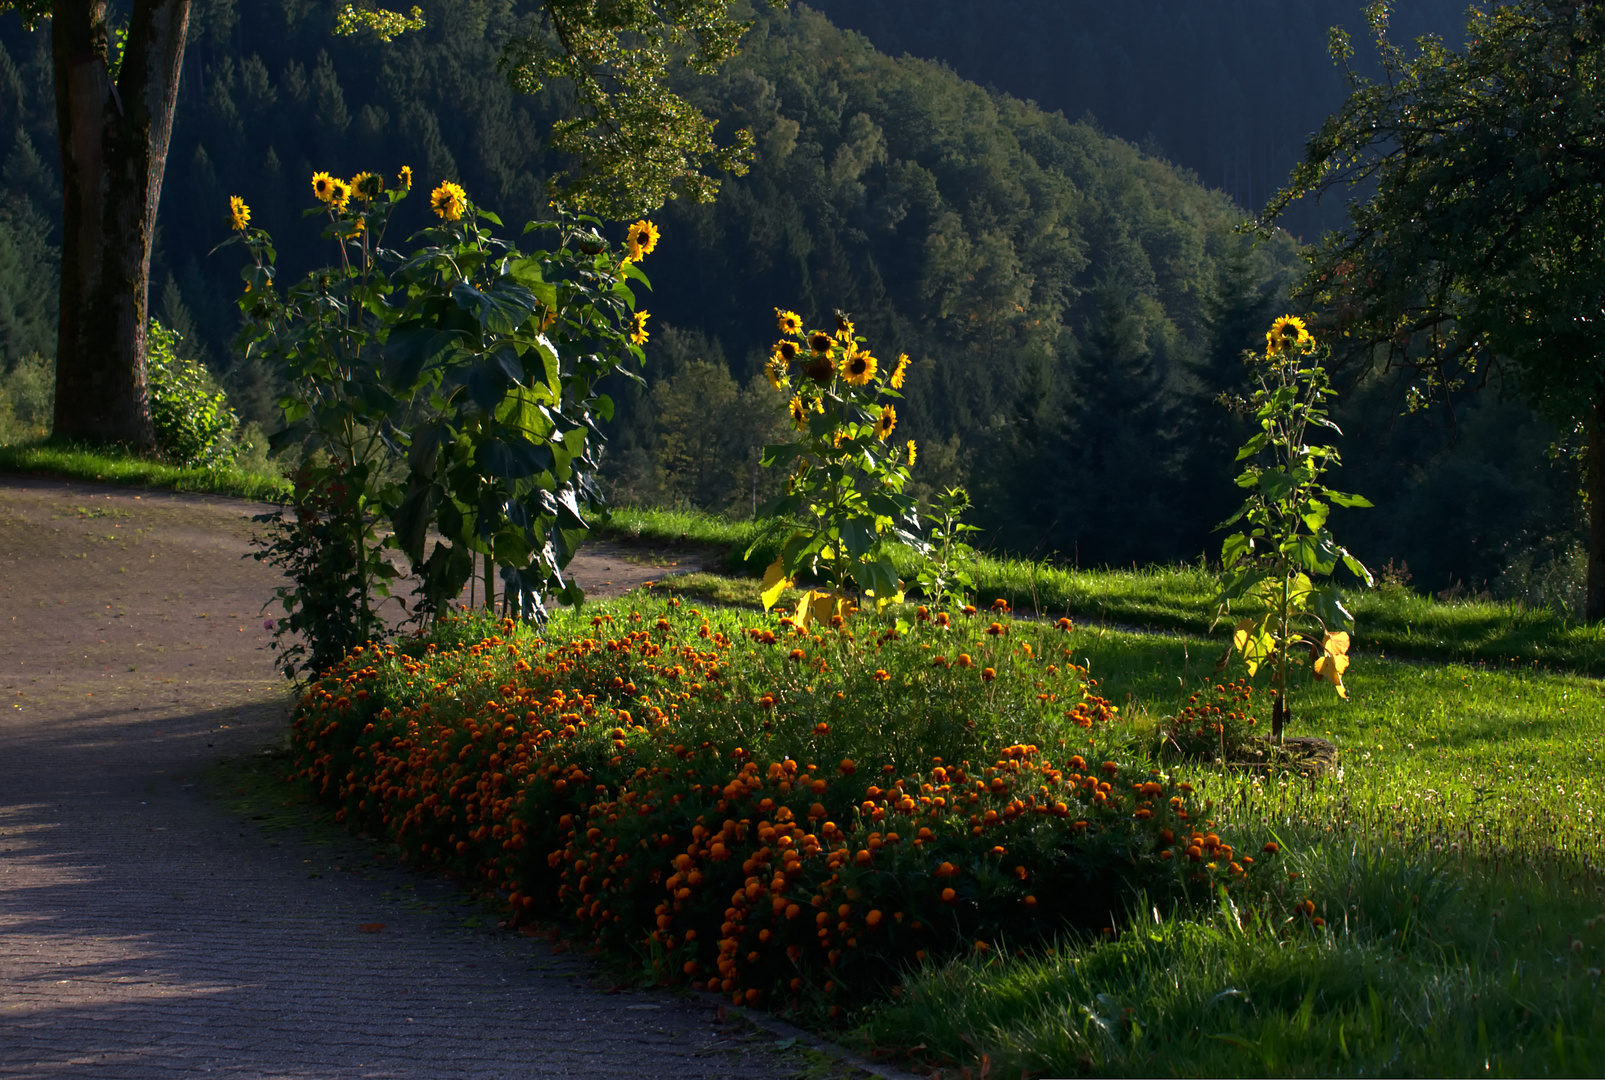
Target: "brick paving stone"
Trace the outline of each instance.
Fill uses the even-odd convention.
[[[208,771],[222,755],[251,754],[283,737],[288,698],[273,667],[258,612],[275,582],[270,571],[246,559],[252,505],[226,500],[0,477],[0,687],[0,1077],[148,1078],[211,1075],[260,1078],[766,1077],[794,1074],[799,1064],[718,1019],[707,1003],[659,992],[601,992],[588,965],[530,938],[463,926],[471,912],[454,886],[379,863],[356,840],[312,843],[294,830],[274,831],[232,814],[211,795]]]

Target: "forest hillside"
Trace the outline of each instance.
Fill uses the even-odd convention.
[[[1244,426],[1216,400],[1242,388],[1241,350],[1258,344],[1299,261],[1292,235],[1253,247],[1235,228],[1279,179],[1274,167],[1319,120],[1334,87],[1320,4],[1008,4],[1009,18],[962,19],[955,4],[876,2],[756,10],[743,53],[720,74],[681,86],[727,133],[744,126],[758,137],[753,168],[708,205],[671,204],[655,216],[664,238],[652,260],[647,389],[620,386],[607,477],[616,498],[745,513],[773,487],[756,454],[781,429],[783,404],[760,377],[778,306],[798,310],[812,326],[848,310],[879,354],[914,358],[898,433],[918,440],[921,493],[967,484],[992,546],[1088,564],[1197,559],[1237,499],[1231,458]],[[242,195],[278,244],[283,272],[293,275],[331,257],[301,215],[314,169],[345,175],[412,164],[423,185],[453,179],[511,223],[543,214],[552,170],[541,136],[566,105],[560,87],[536,98],[515,95],[495,69],[501,44],[519,25],[498,0],[423,3],[429,27],[389,44],[331,37],[332,2],[198,0],[162,205],[151,307],[222,377],[244,414],[271,423],[276,376],[232,354],[239,266],[207,253],[225,236],[227,196]],[[1373,565],[1408,563],[1420,587],[1521,590],[1565,571],[1577,534],[1573,474],[1545,454],[1557,436],[1524,409],[1489,396],[1456,411],[1404,418],[1388,382],[1363,378],[1345,394],[1342,486],[1372,496],[1377,510],[1348,513],[1341,530]],[[46,36],[0,22],[0,108],[15,121],[0,134],[0,351],[8,367],[53,349],[55,231],[59,200]],[[865,31],[839,30],[827,13]]]

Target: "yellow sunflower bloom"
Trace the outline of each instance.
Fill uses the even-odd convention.
[[[648,220],[639,220],[628,227],[625,241],[627,252],[625,263],[639,262],[643,257],[654,250],[660,235],[656,226]]]
[[[854,337],[855,327],[849,316],[845,313],[838,309],[835,313],[836,325],[836,336],[843,341],[850,341]]]
[[[855,348],[849,348],[842,358],[839,369],[844,379],[850,384],[860,386],[867,384],[875,375],[877,368],[877,361],[868,351],[861,351]]]
[[[900,390],[903,386],[909,361],[907,354],[899,354],[895,367],[888,381],[891,388]]]
[[[371,172],[364,171],[351,179],[350,184],[353,196],[360,201],[371,201],[383,192],[383,178]]]
[[[804,428],[808,419],[808,407],[801,395],[794,395],[789,404],[789,409],[794,428],[800,430]]]
[[[651,315],[643,310],[633,314],[633,324],[629,340],[638,345],[644,344],[648,340],[649,334],[646,328],[646,321]]]
[[[775,344],[774,355],[789,364],[797,358],[799,350],[795,342],[783,339]]]
[[[910,468],[915,464],[917,457],[917,449],[916,442],[910,438],[906,445],[907,463]]]
[[[776,357],[772,357],[765,365],[765,375],[772,388],[776,390],[784,389],[787,384],[787,368],[783,361]]]
[[[410,166],[403,166],[398,175],[398,183],[403,190],[410,190],[413,180],[413,175]]]
[[[338,178],[330,179],[331,195],[328,201],[332,208],[338,212],[345,212],[352,194],[352,188],[347,182]]]
[[[311,182],[314,196],[321,202],[330,203],[333,199],[335,182],[329,173],[320,171],[313,174]]]
[[[780,332],[784,334],[794,336],[800,334],[802,330],[802,323],[800,317],[794,312],[776,308],[777,322]]]
[[[466,193],[462,187],[454,182],[446,181],[433,190],[430,197],[431,207],[438,216],[447,222],[460,220],[467,208]]]
[[[1267,335],[1267,355],[1273,355],[1294,351],[1306,351],[1313,346],[1313,338],[1309,333],[1305,323],[1297,316],[1285,315],[1276,319]]]
[[[894,429],[897,423],[895,408],[889,404],[883,406],[880,414],[875,424],[875,433],[877,438],[883,441],[889,436]]]
[[[247,229],[251,214],[250,209],[241,197],[231,196],[229,200],[230,210],[230,220],[231,228],[237,231],[243,232]]]
[[[815,353],[822,355],[829,353],[833,343],[831,336],[823,331],[816,330],[809,334],[808,339],[809,348]]]

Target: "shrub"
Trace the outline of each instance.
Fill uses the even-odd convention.
[[[153,319],[149,326],[146,368],[152,415],[159,450],[167,459],[185,467],[218,467],[232,465],[239,450],[233,437],[239,426],[239,417],[229,406],[226,395],[203,364],[177,353],[178,335]]]
[[[296,766],[350,826],[394,837],[411,860],[504,890],[516,918],[536,912],[566,916],[602,948],[668,982],[690,981],[740,1002],[815,1006],[834,1016],[887,990],[911,964],[1032,941],[1072,927],[1101,931],[1140,894],[1167,908],[1191,896],[1254,892],[1271,862],[1235,852],[1189,787],[1125,750],[1115,711],[1069,656],[1064,628],[924,611],[907,632],[873,632],[850,618],[807,630],[790,621],[741,628],[732,614],[705,616],[670,602],[650,611],[610,609],[545,641],[517,623],[443,621],[437,640],[359,650],[304,695],[294,722]]]

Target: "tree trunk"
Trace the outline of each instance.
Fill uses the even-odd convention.
[[[1589,425],[1585,483],[1589,506],[1589,532],[1584,612],[1585,620],[1591,624],[1605,618],[1605,380],[1596,387]]]
[[[135,0],[121,69],[115,83],[108,72],[107,0],[56,0],[51,27],[58,138],[63,168],[63,226],[54,433],[60,437],[96,443],[118,443],[143,451],[155,445],[145,373],[149,265],[159,197],[171,132],[191,0]]]

